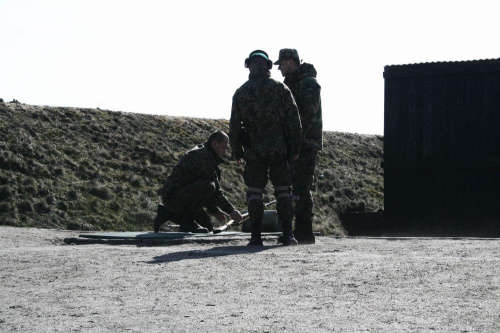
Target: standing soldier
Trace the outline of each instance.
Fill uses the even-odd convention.
[[[300,244],[315,244],[315,237],[312,230],[313,208],[313,200],[311,192],[318,150],[322,150],[322,113],[320,92],[321,88],[316,79],[317,72],[312,64],[301,63],[297,49],[280,49],[279,58],[275,63],[285,78],[284,82],[291,90],[299,109],[300,117],[303,128],[303,139],[299,158],[291,164],[293,196],[296,201],[295,206],[295,225],[294,236]]]
[[[262,246],[261,233],[264,209],[263,198],[263,193],[269,177],[273,185],[277,202],[278,216],[282,223],[284,245],[298,245],[292,233],[293,208],[290,195],[290,177],[289,160],[297,159],[300,151],[302,130],[297,107],[290,90],[283,84],[269,77],[272,64],[266,52],[259,50],[251,52],[245,63],[245,67],[250,69],[249,80],[236,91],[233,97],[231,117],[229,127],[229,133],[233,156],[238,160],[245,161],[244,179],[247,189],[248,210],[251,223],[251,239],[248,246]]]

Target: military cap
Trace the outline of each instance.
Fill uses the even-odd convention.
[[[284,48],[285,49],[281,49],[279,53],[279,59],[273,64],[278,65],[279,65],[280,61],[286,59],[295,59],[299,60],[299,57],[298,52],[296,49]]]

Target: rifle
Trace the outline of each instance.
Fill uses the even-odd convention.
[[[233,220],[232,219],[222,226],[218,228],[213,230],[213,233],[216,234],[220,233],[229,229],[234,225],[239,225],[244,223],[249,217],[249,213],[248,212],[242,215],[243,219],[239,222],[237,223]],[[264,208],[266,208],[272,204],[276,203],[276,200],[274,200],[264,204]]]

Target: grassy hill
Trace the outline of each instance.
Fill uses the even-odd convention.
[[[220,120],[159,116],[89,109],[24,105],[16,101],[9,103],[0,103],[0,225],[87,230],[150,230],[159,198],[157,192],[183,152],[202,142],[216,129],[228,130],[228,120]],[[324,150],[320,151],[314,192],[315,208],[315,230],[328,234],[345,234],[338,217],[339,212],[376,211],[383,208],[383,171],[380,165],[383,154],[383,138],[379,136],[324,132]],[[245,210],[245,188],[242,178],[243,168],[227,156],[227,163],[222,166],[222,188],[238,209]],[[265,199],[272,199],[273,191],[269,188]]]

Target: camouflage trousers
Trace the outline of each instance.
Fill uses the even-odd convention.
[[[210,217],[203,208],[216,192],[216,186],[214,182],[204,181],[199,181],[185,186],[179,190],[173,195],[162,195],[162,202],[168,210],[174,213],[174,217],[173,222],[181,224],[195,221],[202,226],[212,230],[213,226]]]
[[[248,212],[253,225],[255,223],[260,224],[263,218],[264,211],[263,194],[269,178],[273,185],[277,202],[277,210],[278,216],[281,221],[287,221],[291,222],[293,218],[293,207],[290,195],[290,186],[291,182],[289,165],[287,159],[283,157],[277,160],[263,161],[247,160],[244,173],[244,179],[247,189]]]
[[[312,232],[313,206],[313,200],[311,191],[313,182],[317,156],[317,150],[307,149],[300,152],[299,158],[291,163],[292,186],[293,190],[293,196],[295,204],[295,230],[299,232],[303,232],[307,233]]]

